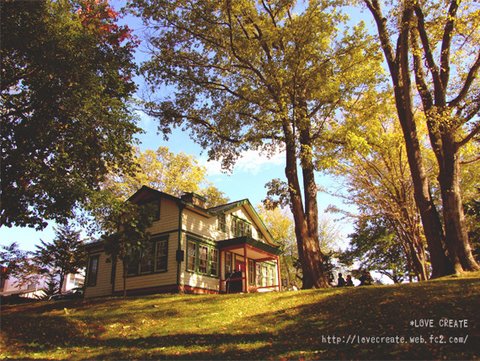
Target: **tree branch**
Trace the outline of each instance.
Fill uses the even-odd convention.
[[[480,161],[480,155],[475,158],[467,161],[461,161],[460,164],[463,165],[474,163],[478,161]]]
[[[420,37],[428,67],[432,75],[434,85],[435,101],[436,105],[443,105],[443,100],[442,99],[445,91],[438,68],[433,57],[433,54],[428,36],[425,25],[425,18],[423,12],[421,8],[418,4],[414,4],[414,8],[417,19],[417,28],[419,32]]]
[[[444,32],[442,42],[440,61],[440,77],[443,87],[443,89],[447,89],[450,71],[450,52],[452,36],[459,1],[457,0],[452,0],[449,8],[447,17],[447,21],[444,28]]]
[[[387,19],[383,15],[378,0],[363,0],[369,10],[372,14],[377,25],[379,36],[381,43],[382,48],[384,52],[386,60],[390,70],[394,84],[398,83],[398,72],[395,66],[395,57],[387,28]]]
[[[480,134],[480,124],[477,124],[471,132],[462,140],[456,143],[457,148],[459,148],[466,144],[473,139],[476,135]]]
[[[433,99],[427,85],[425,78],[425,74],[423,70],[422,61],[420,54],[420,50],[418,46],[418,42],[417,33],[415,29],[411,29],[411,34],[413,51],[412,51],[414,62],[414,69],[415,79],[418,91],[422,100],[424,110],[428,110],[432,108],[433,104]]]
[[[480,67],[480,50],[477,57],[477,58],[475,62],[471,68],[467,76],[464,84],[457,97],[451,101],[449,102],[449,106],[452,107],[456,107],[465,97],[467,95],[470,88],[477,75],[478,70]]]

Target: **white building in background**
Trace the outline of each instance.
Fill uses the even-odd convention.
[[[61,293],[64,293],[69,291],[77,287],[83,287],[85,279],[85,274],[84,270],[79,273],[72,274],[68,274],[65,278],[62,288]]]
[[[26,298],[42,298],[45,294],[43,289],[49,288],[47,284],[49,279],[48,275],[39,275],[32,278],[29,283],[20,284],[19,280],[12,276],[6,278],[0,277],[0,296],[8,296],[17,295]],[[64,293],[69,291],[76,287],[83,287],[85,277],[84,274],[84,270],[79,273],[73,274],[68,274],[65,278],[61,293]]]

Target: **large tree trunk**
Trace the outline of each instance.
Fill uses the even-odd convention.
[[[441,192],[443,217],[445,230],[445,242],[447,247],[449,259],[455,272],[472,271],[480,269],[473,257],[470,247],[463,209],[460,185],[460,168],[458,151],[461,144],[456,142],[456,135],[462,124],[466,124],[469,119],[468,115],[463,119],[451,116],[452,113],[460,114],[461,102],[466,96],[480,66],[480,55],[470,69],[464,84],[454,101],[447,103],[447,97],[450,72],[450,52],[457,14],[460,2],[452,0],[448,8],[448,15],[443,30],[439,60],[439,66],[435,62],[434,55],[427,32],[426,21],[421,5],[415,3],[416,25],[411,32],[413,50],[414,66],[417,88],[421,98],[426,116],[430,142],[439,166],[439,174],[438,178]],[[432,78],[433,89],[427,85],[427,78],[424,65],[425,64]],[[418,43],[420,37],[424,56],[422,59]]]
[[[328,287],[328,283],[327,276],[323,269],[323,264],[324,260],[319,248],[318,229],[318,210],[316,200],[317,195],[313,169],[304,170],[304,175],[309,179],[304,179],[306,208],[304,209],[302,199],[302,193],[298,176],[297,165],[296,147],[295,139],[291,125],[286,120],[284,123],[284,131],[286,142],[286,165],[285,172],[289,187],[290,203],[295,225],[295,231],[300,262],[302,266],[303,277],[302,282],[302,289]],[[305,168],[304,163],[301,168]]]
[[[127,263],[125,259],[122,260],[123,266],[123,270],[122,274],[123,280],[123,298],[126,298],[127,293],[126,286],[126,282],[127,276],[126,278],[127,272]]]
[[[427,280],[428,278],[426,263],[425,254],[423,247],[419,248],[412,242],[410,245],[410,250],[412,261],[413,268],[418,280],[421,281]]]
[[[57,292],[62,293],[62,290],[64,282],[65,275],[64,272],[60,272],[59,275],[59,291]]]
[[[444,239],[443,230],[437,210],[431,197],[429,183],[423,163],[420,144],[413,114],[413,106],[411,96],[411,85],[408,53],[409,55],[409,30],[413,12],[412,6],[407,6],[403,11],[401,22],[401,26],[395,57],[389,38],[386,21],[382,14],[378,1],[371,1],[364,0],[376,22],[383,51],[388,64],[394,88],[395,102],[405,141],[408,160],[413,183],[415,200],[419,210],[429,251],[432,268],[432,278],[438,277],[452,273],[453,269],[450,261],[446,255],[443,247]]]
[[[395,86],[395,98],[398,116],[400,121],[405,141],[408,160],[413,183],[415,200],[418,207],[422,222],[430,256],[432,267],[432,278],[438,277],[452,273],[453,270],[443,248],[443,233],[439,215],[430,193],[429,181],[423,163],[420,144],[412,109],[411,90],[408,66],[408,57],[407,50],[402,48],[401,51],[406,53],[401,57],[404,58],[403,65],[407,69],[400,69],[398,80]]]
[[[439,181],[443,207],[443,213],[446,235],[446,241],[449,257],[454,266],[455,272],[460,273],[463,271],[475,271],[480,269],[472,254],[465,222],[460,186],[460,169],[458,155],[452,133],[442,136],[443,153],[443,157],[436,157],[442,160],[440,164]]]

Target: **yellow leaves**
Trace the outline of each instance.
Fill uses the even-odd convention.
[[[365,138],[351,131],[347,131],[346,137],[346,141],[349,149],[356,151],[362,154],[364,154],[368,153],[371,148],[369,144]]]

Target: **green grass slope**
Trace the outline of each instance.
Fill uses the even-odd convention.
[[[428,282],[395,286],[380,286],[258,294],[228,295],[155,295],[123,299],[119,298],[51,302],[1,307],[1,357],[5,359],[52,359],[56,360],[129,359],[390,359],[480,359],[480,272],[459,278],[445,278]],[[467,320],[466,327],[440,327],[445,320]],[[426,322],[433,322],[433,327],[415,327]]]

